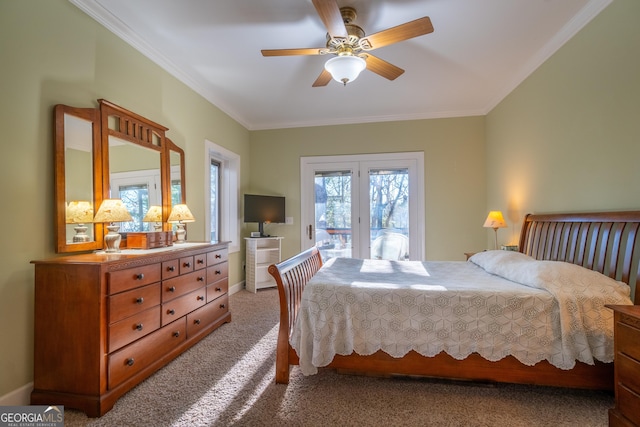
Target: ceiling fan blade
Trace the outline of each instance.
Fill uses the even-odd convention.
[[[332,38],[346,38],[348,35],[340,10],[335,0],[312,0],[313,4],[319,16],[323,22],[329,33]]]
[[[404,70],[392,64],[377,57],[367,53],[366,56],[366,63],[367,69],[377,74],[390,80],[394,80],[398,77],[404,73]]]
[[[367,36],[360,40],[361,47],[365,50],[372,50],[395,43],[433,32],[434,30],[433,26],[429,17],[424,17]]]
[[[332,77],[330,73],[325,69],[323,69],[321,73],[313,84],[312,87],[320,87],[325,86],[331,81]]]
[[[284,56],[307,55],[317,55],[324,54],[328,52],[328,48],[301,48],[297,49],[265,49],[261,50],[263,56],[267,57],[274,56]]]

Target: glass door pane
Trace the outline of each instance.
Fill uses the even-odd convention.
[[[409,171],[407,167],[397,169],[369,169],[369,214],[370,258],[377,259],[406,260],[410,258],[409,247]]]
[[[329,171],[315,172],[315,244],[319,249],[324,261],[336,257],[351,257],[352,233],[352,220],[351,216],[352,208],[352,173],[349,169],[344,171]]]

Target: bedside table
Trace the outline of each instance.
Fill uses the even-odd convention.
[[[469,260],[469,258],[477,253],[478,252],[465,252],[464,255],[466,256],[466,260]]]
[[[640,425],[640,306],[620,305],[605,305],[614,311],[614,348],[615,352],[614,369],[615,407],[609,410],[609,426],[621,426]]]

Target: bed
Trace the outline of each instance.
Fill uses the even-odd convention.
[[[359,269],[369,270],[377,268],[377,260],[330,261],[324,267],[318,249],[312,248],[268,268],[277,283],[280,305],[280,321],[276,360],[276,383],[288,383],[291,365],[299,365],[305,375],[314,373],[317,367],[336,369],[341,372],[375,375],[412,375],[465,380],[516,383],[605,390],[613,390],[612,332],[604,332],[605,337],[593,337],[594,329],[583,331],[580,336],[599,343],[593,351],[580,348],[574,360],[559,362],[552,357],[537,354],[537,349],[514,351],[492,354],[489,347],[481,348],[469,342],[469,334],[456,334],[463,338],[453,350],[451,340],[434,346],[423,336],[419,345],[401,340],[395,348],[387,346],[378,348],[379,344],[353,343],[353,336],[341,337],[350,345],[338,344],[331,339],[352,327],[349,319],[355,318],[354,313],[348,312],[342,320],[337,320],[336,313],[321,312],[334,306],[312,298],[311,294],[322,288],[334,287],[339,292],[346,292],[344,298],[359,298],[345,288],[341,281],[358,286],[400,286],[396,284],[380,284],[375,275],[348,277],[345,271]],[[589,286],[594,291],[603,293],[596,300],[596,305],[624,303],[624,295],[609,299],[611,293],[626,294],[629,305],[639,280],[640,240],[638,236],[640,212],[603,212],[574,214],[529,214],[524,219],[517,253],[509,254],[504,251],[489,251],[475,255],[469,261],[433,262],[384,261],[384,268],[404,268],[415,281],[418,273],[410,269],[424,267],[437,273],[451,267],[465,280],[479,272],[485,276],[499,276],[499,280],[510,282],[514,277],[500,275],[511,269],[504,267],[522,261],[529,269],[540,265],[576,269],[591,279],[590,274],[598,276],[598,287]],[[559,315],[549,312],[549,289],[539,289],[537,279],[532,281],[535,303],[518,311],[520,317],[527,316],[560,320]],[[564,293],[571,299],[574,291],[563,290],[565,279],[553,280],[553,275],[549,281],[554,290],[551,294]],[[600,307],[593,323],[612,324],[612,314],[605,308]],[[328,338],[309,337],[326,324],[334,324]],[[307,318],[309,311],[323,319],[334,317],[320,326]],[[545,329],[544,324],[518,325],[517,330]],[[412,302],[421,295],[403,294],[395,298]],[[500,288],[507,283],[484,283],[485,277],[477,280],[485,286]],[[478,302],[461,290],[455,297]],[[568,308],[584,300],[577,292]],[[573,336],[568,340],[561,334],[557,347],[574,340]],[[503,307],[521,299],[507,296]],[[332,272],[336,267],[328,264],[342,264],[347,270]],[[432,291],[437,284],[425,282],[421,286]],[[501,334],[515,340],[523,340],[520,335]],[[304,349],[311,342],[315,355]],[[635,293],[635,303],[640,302],[640,293]],[[314,357],[322,359],[314,364],[309,362]],[[325,281],[333,274],[335,283]],[[358,267],[348,266],[352,262],[359,263]],[[364,303],[353,300],[354,306]],[[450,282],[445,287],[456,288]],[[494,260],[494,256],[507,258]],[[548,326],[560,330],[560,326]],[[324,282],[316,283],[322,277]]]

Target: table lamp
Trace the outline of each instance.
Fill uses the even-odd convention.
[[[105,252],[110,253],[114,253],[121,252],[119,248],[121,240],[121,236],[118,232],[120,227],[117,222],[131,221],[132,218],[121,199],[104,199],[94,219],[94,222],[104,223],[108,223],[107,228],[109,230],[108,234],[104,236],[105,244]]]
[[[483,227],[488,228],[493,228],[495,233],[495,249],[498,249],[497,232],[498,228],[503,228],[507,227],[506,223],[504,219],[501,211],[490,211],[484,223]]]
[[[162,207],[155,205],[149,207],[149,209],[143,219],[143,222],[154,222],[154,231],[161,231],[162,227]]]
[[[177,228],[176,233],[176,243],[185,243],[186,241],[185,236],[186,232],[184,223],[189,222],[194,222],[195,219],[186,204],[178,204],[173,207],[168,219],[167,218],[167,222],[171,223],[175,223]]]
[[[66,218],[65,222],[68,224],[77,224],[74,228],[76,233],[73,237],[72,241],[74,243],[91,242],[91,237],[86,234],[88,227],[84,224],[93,222],[93,208],[89,201],[70,201],[66,208]]]

